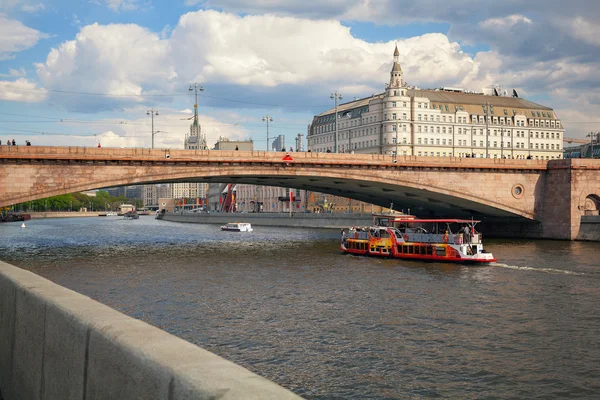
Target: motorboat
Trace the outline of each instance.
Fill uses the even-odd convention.
[[[225,231],[240,232],[252,232],[253,230],[250,223],[247,223],[235,222],[233,223],[228,223],[225,225],[221,226],[221,230]]]

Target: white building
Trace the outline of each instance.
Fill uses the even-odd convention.
[[[337,138],[336,133],[336,109],[331,109],[314,117],[309,129],[308,150],[319,152],[346,152],[424,156],[468,156],[498,158],[502,157],[511,158],[556,159],[562,158],[562,142],[564,130],[560,121],[552,109],[517,97],[515,92],[513,97],[466,92],[461,89],[421,89],[406,86],[398,59],[399,53],[396,47],[389,83],[384,92],[365,98],[342,104],[337,107]]]

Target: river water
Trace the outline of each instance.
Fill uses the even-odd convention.
[[[600,395],[600,243],[522,240],[488,240],[486,246],[500,262],[489,266],[467,266],[356,257],[338,253],[338,230],[269,228],[257,226],[252,233],[221,232],[216,225],[178,224],[142,216],[139,220],[124,220],[118,217],[33,220],[22,230],[19,223],[0,224],[0,258],[95,299],[126,314],[145,321],[237,363],[305,397],[317,399],[490,398],[592,398]]]

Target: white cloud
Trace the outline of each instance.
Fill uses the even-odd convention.
[[[4,74],[0,73],[0,78],[4,78],[8,77],[15,78],[22,77],[26,76],[26,72],[24,68],[22,67],[18,70],[10,68],[8,74]]]
[[[479,22],[479,26],[488,29],[504,29],[511,28],[519,24],[533,24],[532,20],[522,15],[516,14],[500,18],[493,18],[489,19]]]
[[[57,48],[52,49],[48,55],[45,63],[36,64],[38,78],[47,89],[58,89],[64,91],[107,93],[116,96],[126,96],[150,93],[157,88],[164,88],[177,76],[173,66],[167,57],[167,42],[159,39],[158,35],[134,24],[122,25],[105,25],[92,24],[81,29],[74,40],[64,42]],[[71,97],[63,96],[56,101],[63,101],[67,104],[81,104],[82,100]],[[82,102],[98,100],[90,97]],[[131,100],[136,98],[125,97],[121,99]]]
[[[46,10],[45,9],[45,5],[41,3],[36,3],[38,4],[25,4],[21,6],[21,11],[29,13],[35,13]]]
[[[274,86],[288,84],[319,83],[325,81],[351,85],[366,83],[378,84],[381,89],[387,79],[391,65],[394,43],[370,43],[352,36],[349,28],[342,25],[337,21],[325,20],[318,21],[269,15],[243,17],[212,11],[199,11],[183,15],[170,36],[171,57],[175,60],[189,60],[178,64],[178,75],[202,82],[223,81],[240,85]],[[462,53],[458,44],[450,42],[444,34],[429,34],[398,41],[403,68],[411,73],[410,80],[415,83],[422,82],[436,83],[449,80],[456,80],[458,75],[469,71],[474,67],[470,57]]]
[[[92,2],[99,4],[104,4],[114,11],[118,12],[122,10],[125,11],[129,11],[134,10],[138,8],[137,0],[92,0]]]
[[[13,19],[9,19],[5,14],[0,13],[0,60],[7,59],[14,57],[14,53],[22,51],[32,47],[40,40],[48,37],[49,36],[37,30],[28,27],[19,21]]]
[[[39,102],[45,100],[47,94],[45,90],[37,88],[35,83],[23,78],[21,78],[14,81],[0,81],[0,100],[24,102]]]
[[[561,27],[564,34],[569,35],[578,40],[580,40],[591,45],[600,47],[600,38],[597,21],[590,21],[578,16],[576,18],[560,20],[558,23]]]

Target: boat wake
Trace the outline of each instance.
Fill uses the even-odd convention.
[[[517,266],[500,263],[492,263],[491,266],[499,267],[517,270],[522,270],[540,272],[555,274],[560,274],[573,275],[582,276],[587,274],[579,272],[558,269],[552,268],[540,268],[524,266]]]

